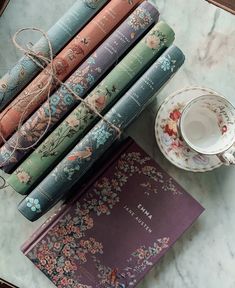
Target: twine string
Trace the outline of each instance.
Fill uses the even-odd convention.
[[[60,80],[56,75],[56,71],[53,59],[53,49],[49,38],[47,34],[42,30],[38,28],[30,27],[28,28],[23,28],[17,31],[13,37],[13,43],[17,49],[21,51],[36,64],[39,68],[44,69],[48,76],[48,81],[43,87],[33,91],[32,93],[28,93],[22,101],[26,99],[30,96],[34,95],[27,105],[26,105],[25,109],[20,118],[16,133],[18,134],[14,145],[10,144],[9,146],[13,149],[8,159],[14,154],[16,150],[28,150],[35,147],[48,131],[52,120],[52,114],[50,102],[50,94],[54,80],[61,86],[67,89],[67,91],[86,106],[90,111],[96,115],[112,128],[116,131],[118,139],[121,134],[121,130],[116,126],[105,118],[96,108],[85,99],[76,94],[68,85]],[[20,141],[21,133],[20,131],[24,121],[25,116],[29,107],[36,101],[40,94],[45,91],[47,91],[48,115],[48,120],[46,128],[37,140],[33,144],[26,147],[20,147]],[[47,57],[35,51],[32,48],[28,47],[33,45],[31,43],[25,48],[19,43],[17,38],[21,33],[27,31],[35,31],[41,33],[46,40],[48,45],[49,51],[49,56]],[[10,105],[8,109],[6,109],[5,113],[1,115],[3,117],[7,114],[8,110],[18,104],[18,102],[13,105]],[[0,130],[2,139],[6,144],[7,140],[3,136]]]

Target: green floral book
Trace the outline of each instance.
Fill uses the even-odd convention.
[[[17,287],[10,283],[0,278],[0,288],[17,288]]]
[[[80,104],[49,136],[18,168],[7,180],[10,185],[19,193],[24,194],[28,194],[34,185],[50,170],[56,165],[65,153],[69,152],[85,134],[96,122],[100,118],[87,108],[84,104]],[[86,101],[98,110],[102,114],[127,91],[136,79],[144,73],[154,60],[156,60],[164,50],[172,44],[174,39],[174,32],[166,23],[160,22],[153,27],[150,31],[127,55],[108,75],[87,97]],[[29,176],[22,178],[22,173]]]

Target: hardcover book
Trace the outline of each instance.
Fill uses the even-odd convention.
[[[221,8],[226,10],[234,14],[235,14],[235,1],[233,0],[206,0],[209,2],[216,5]]]
[[[196,219],[204,210],[200,204],[195,200],[172,178],[162,169],[135,143],[129,139],[117,150],[113,159],[108,161],[93,178],[82,190],[74,186],[72,193],[76,193],[76,197],[72,200],[40,228],[22,248],[24,254],[58,287],[62,288],[121,287],[119,288],[134,287],[143,277],[159,260],[182,234]],[[36,201],[29,201],[32,210],[38,209]]]
[[[2,0],[0,3],[0,17],[2,15],[5,9],[9,2],[9,0]]]

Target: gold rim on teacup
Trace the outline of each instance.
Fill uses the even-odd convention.
[[[235,149],[235,108],[232,103],[222,96],[218,95],[204,95],[196,98],[189,102],[183,109],[179,123],[179,133],[190,148],[200,154],[209,155],[216,155],[224,165],[235,164],[235,155],[234,157]]]

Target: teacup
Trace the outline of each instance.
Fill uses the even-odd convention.
[[[190,148],[201,154],[208,155],[216,155],[221,161],[225,165],[235,164],[235,108],[228,100],[221,96],[217,95],[205,95],[198,97],[188,103],[183,110],[182,113],[179,125],[180,134]]]

